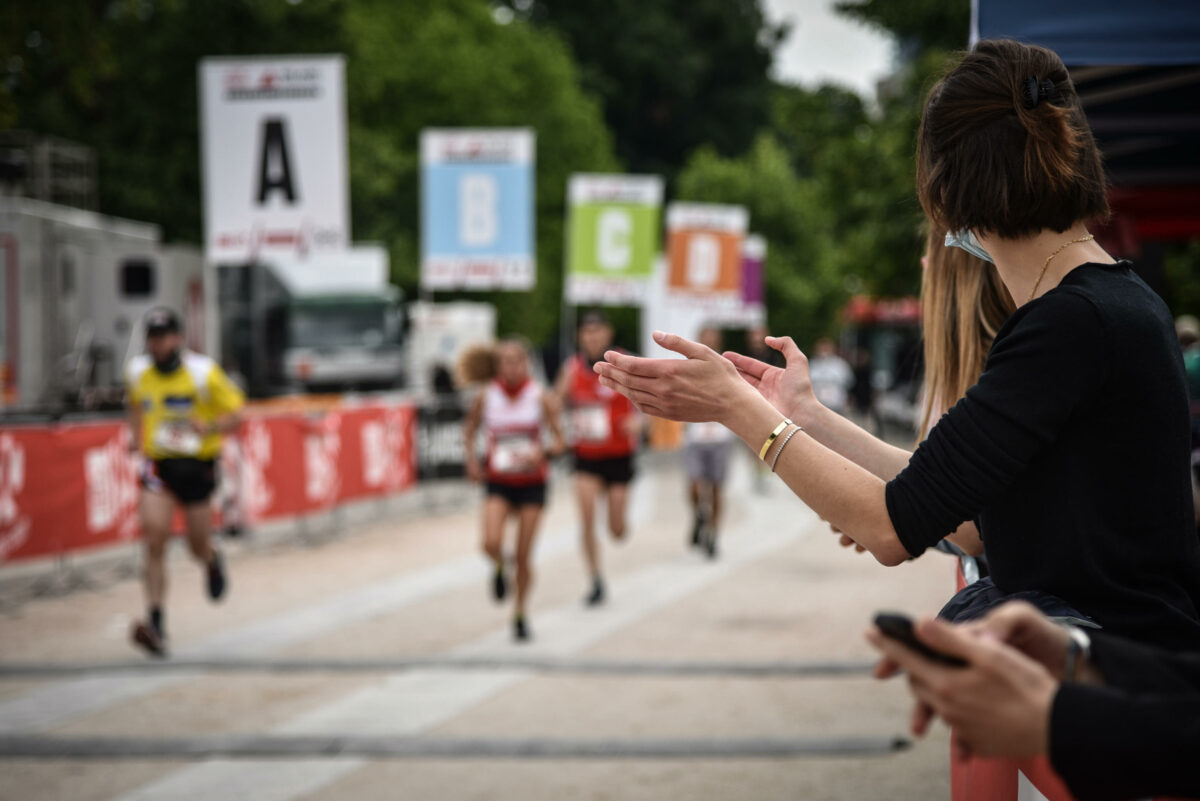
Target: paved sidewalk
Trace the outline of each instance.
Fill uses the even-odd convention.
[[[472,492],[453,513],[363,525],[322,546],[244,550],[232,558],[229,602],[213,607],[202,598],[200,570],[180,560],[172,564],[168,621],[174,664],[143,661],[125,641],[130,618],[142,608],[136,582],[30,603],[0,617],[1,662],[0,687],[0,799],[250,799],[272,801],[371,799],[638,799],[642,798],[919,799],[948,797],[948,743],[943,729],[904,752],[893,748],[905,735],[909,700],[901,683],[876,683],[864,673],[871,657],[861,633],[877,607],[932,613],[952,591],[953,563],[935,554],[891,570],[838,547],[825,526],[777,481],[765,497],[751,492],[747,459],[736,463],[719,559],[711,562],[683,546],[689,526],[682,473],[672,459],[647,459],[633,493],[630,542],[604,545],[611,602],[597,610],[579,603],[586,588],[568,479],[557,481],[537,549],[537,579],[530,618],[535,640],[526,646],[510,642],[507,609],[489,601],[487,565],[478,553],[478,497]]]

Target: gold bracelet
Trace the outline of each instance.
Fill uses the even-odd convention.
[[[792,421],[786,418],[780,423],[779,423],[766,439],[759,452],[759,458],[765,462],[767,453],[771,446],[777,438],[788,426],[792,425]]]
[[[803,431],[802,427],[797,425],[789,432],[787,436],[783,438],[781,443],[776,451],[770,466],[771,472],[774,473],[782,453],[786,446],[797,432]]]

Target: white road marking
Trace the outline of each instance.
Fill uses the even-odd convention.
[[[586,609],[576,602],[539,614],[534,642],[521,650],[524,656],[565,656],[583,649],[671,603],[723,577],[739,567],[762,558],[795,541],[799,531],[815,521],[815,515],[797,504],[796,526],[768,525],[761,505],[756,505],[736,527],[748,529],[742,537],[728,537],[721,561],[701,567],[684,555],[646,567],[621,579],[620,602],[601,609]],[[527,678],[531,674],[514,670],[475,675],[448,671],[415,671],[386,679],[298,717],[272,730],[280,734],[417,734],[450,719],[495,694]],[[150,801],[201,798],[239,798],[246,788],[254,788],[254,800],[289,801],[317,791],[368,762],[364,760],[305,761],[304,784],[299,788],[287,762],[251,762],[215,760],[186,767],[122,796],[115,801]],[[470,656],[512,653],[507,630],[494,632],[451,650],[449,655]]]
[[[477,583],[486,567],[482,559],[474,554],[370,585],[224,632],[194,645],[182,647],[175,652],[180,656],[191,658],[251,656],[267,653],[438,595]],[[57,682],[0,703],[0,733],[13,734],[44,729],[192,679],[185,673],[159,676],[103,676]],[[578,548],[576,524],[572,522],[542,533],[535,557],[541,564]],[[653,480],[636,483],[631,494],[630,517],[635,526],[649,519],[654,503]],[[571,503],[568,492],[559,495],[560,503]]]

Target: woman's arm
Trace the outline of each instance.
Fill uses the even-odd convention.
[[[757,452],[782,419],[781,413],[748,383],[739,380],[733,364],[706,347],[674,335],[655,333],[658,344],[687,356],[687,360],[638,358],[611,351],[596,368],[604,385],[629,397],[634,404],[648,414],[689,422],[716,420],[725,425]],[[776,471],[794,493],[820,515],[864,547],[884,565],[897,565],[909,556],[893,529],[884,500],[884,480],[800,432],[783,447],[784,435],[777,438],[766,458],[770,463],[778,455]]]
[[[562,428],[557,401],[553,392],[548,391],[542,394],[543,415],[552,435],[552,456],[558,456],[566,451],[566,442]]]
[[[807,358],[790,337],[766,337],[765,344],[781,353],[787,362],[785,368],[775,367],[755,359],[731,351],[724,354],[748,383],[755,388],[783,414],[802,426],[809,435],[823,445],[886,481],[892,479],[909,463],[911,452],[884,442],[841,415],[823,406],[816,398],[812,389]]]
[[[476,436],[482,417],[482,409],[485,395],[481,392],[476,396],[467,413],[464,423],[464,461],[468,479],[474,482],[481,481],[482,473],[475,451]]]

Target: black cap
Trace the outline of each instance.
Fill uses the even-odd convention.
[[[156,308],[147,313],[145,320],[146,334],[152,336],[170,333],[178,333],[181,329],[179,318],[173,310],[166,308]]]
[[[581,328],[591,325],[602,325],[609,326],[610,322],[607,316],[604,312],[597,310],[589,310],[579,317],[578,327]]]

